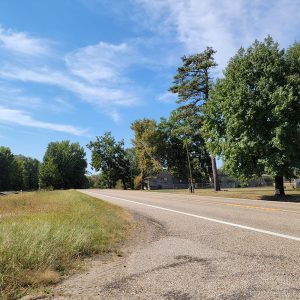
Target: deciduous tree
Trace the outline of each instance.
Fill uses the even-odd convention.
[[[10,149],[11,148],[0,146],[0,191],[9,190],[13,190],[20,189],[22,180],[21,175],[21,170],[18,165],[16,160]]]
[[[140,183],[142,188],[143,188],[144,177],[152,175],[162,170],[165,166],[164,154],[165,152],[165,146],[163,137],[161,133],[158,129],[158,126],[155,120],[147,119],[146,118],[141,120],[137,120],[130,126],[134,133],[134,139],[131,141],[134,147],[134,151],[137,159],[140,173],[139,178]]]
[[[85,157],[85,153],[83,147],[80,147],[79,143],[70,143],[70,141],[63,141],[61,142],[53,142],[49,143],[43,159],[43,162],[40,168],[40,181],[41,187],[49,187],[51,186],[56,189],[61,188],[65,189],[72,188],[79,188],[84,186],[86,182],[85,171],[86,171],[87,163]]]
[[[23,190],[34,190],[38,189],[39,185],[39,168],[40,162],[36,159],[34,159],[30,157],[26,157],[22,155],[16,155],[15,158],[19,166],[21,172],[20,177],[21,175],[21,187],[19,187]]]
[[[224,169],[230,174],[237,177],[242,181],[267,173],[274,176],[276,192],[280,195],[284,195],[283,176],[292,177],[296,166],[299,166],[300,138],[300,121],[299,75],[300,57],[299,44],[295,44],[285,53],[271,37],[267,37],[263,42],[256,41],[247,49],[241,48],[238,52],[230,61],[224,73],[224,78],[218,81],[214,92],[206,110],[208,134],[210,138],[210,147],[221,153],[224,160]]]
[[[189,119],[182,119],[177,117],[177,111],[174,111],[168,120],[164,119],[161,119],[158,125],[159,130],[162,132],[163,140],[165,144],[165,155],[166,165],[169,171],[175,176],[179,178],[186,179],[191,176],[190,174],[187,155],[189,155],[191,167],[192,176],[197,182],[208,181],[211,170],[210,157],[205,145],[204,139],[199,133],[199,129],[194,127],[193,131],[190,122],[187,126]]]
[[[102,136],[97,136],[95,141],[91,141],[87,146],[92,152],[92,159],[91,166],[97,171],[101,171],[101,179],[102,185],[105,181],[108,188],[112,188],[115,187],[117,180],[121,178],[123,185],[124,189],[127,189],[128,183],[130,180],[130,162],[126,154],[124,147],[124,141],[122,140],[118,142],[115,139],[111,134],[111,132],[107,132]]]

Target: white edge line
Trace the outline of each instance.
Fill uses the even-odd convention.
[[[238,228],[266,234],[291,240],[300,241],[300,237],[291,236],[262,229],[247,226],[229,222],[216,219],[203,216],[184,212],[166,208],[158,206],[152,205],[126,199],[113,196],[110,196],[103,194],[92,192],[85,192],[89,194],[94,194],[99,196],[111,198],[136,204],[145,206],[162,210],[171,212],[188,216],[213,222]]]

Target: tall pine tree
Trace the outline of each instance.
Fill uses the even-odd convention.
[[[201,53],[183,57],[182,60],[183,66],[178,68],[178,72],[174,77],[173,86],[168,90],[178,95],[177,103],[182,104],[177,110],[177,118],[184,120],[188,120],[188,122],[183,122],[184,126],[183,131],[188,132],[193,132],[198,131],[200,135],[203,121],[203,109],[205,105],[209,100],[211,91],[213,84],[211,74],[212,69],[217,66],[213,56],[216,52],[213,48],[208,47]],[[211,155],[211,161],[212,179],[215,191],[219,191],[220,187],[218,177],[215,155]]]

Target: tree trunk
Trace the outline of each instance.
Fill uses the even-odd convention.
[[[283,176],[275,176],[275,196],[277,196],[281,197],[285,196],[284,185]]]
[[[141,189],[144,190],[144,173],[142,170],[141,175]]]
[[[187,156],[189,171],[190,178],[189,179],[189,191],[190,193],[194,193],[193,180],[191,165],[190,160],[190,156],[187,145],[186,146]]]
[[[213,176],[214,191],[220,191],[220,185],[218,177],[217,167],[216,165],[216,161],[215,157],[211,156],[211,160]]]
[[[126,182],[124,178],[122,178],[123,189],[126,190],[127,190]]]

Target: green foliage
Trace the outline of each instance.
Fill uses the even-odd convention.
[[[177,113],[175,110],[168,120],[162,118],[158,126],[162,134],[164,140],[165,158],[168,170],[176,177],[183,179],[187,179],[189,175],[186,146],[188,148],[191,162],[193,179],[194,178],[199,182],[208,180],[210,168],[210,158],[205,146],[205,143],[202,137],[199,133],[199,130],[192,131],[187,134],[184,129],[191,128],[190,125],[186,125],[187,119],[179,119]]]
[[[134,148],[134,152],[137,160],[140,173],[141,183],[145,177],[153,174],[162,170],[165,166],[165,158],[164,160],[165,147],[163,135],[159,130],[158,126],[155,120],[147,119],[145,118],[141,120],[137,120],[130,126],[134,133],[134,138],[132,141]]]
[[[21,171],[21,176],[22,180],[21,187],[22,190],[34,190],[38,189],[39,185],[39,167],[40,163],[37,159],[29,158],[31,157],[26,157],[22,155],[17,155],[19,156],[15,156],[15,158],[18,164]]]
[[[20,173],[20,169],[16,161],[14,156],[9,148],[1,146],[0,149],[0,171],[1,169],[0,176],[0,191],[9,190],[13,190],[17,189],[20,185],[21,184]]]
[[[91,188],[107,188],[106,183],[101,173],[100,174],[96,174],[87,176],[88,183],[88,187]]]
[[[57,188],[61,187],[62,180],[61,175],[58,168],[58,165],[55,163],[54,158],[50,157],[46,158],[40,167],[39,175],[40,185],[41,188],[51,188],[49,189]]]
[[[137,172],[135,176],[134,184],[135,188],[140,188],[145,177],[154,175],[166,168],[173,176],[186,180],[189,176],[189,172],[187,158],[186,146],[188,146],[190,154],[193,172],[193,176],[199,181],[208,179],[208,174],[210,163],[210,159],[205,147],[205,143],[198,130],[192,131],[191,126],[186,123],[189,120],[177,118],[177,112],[173,112],[169,120],[162,118],[159,123],[150,119],[144,119],[135,121],[131,127],[134,132],[133,149],[135,153],[137,164]],[[190,130],[188,135],[185,133],[185,128]]]
[[[133,148],[127,148],[125,151],[126,159],[129,163],[130,167],[130,176],[128,184],[132,190],[133,189],[135,188],[134,183],[134,178],[140,173],[139,170],[138,160],[135,153],[135,149]]]
[[[184,56],[182,59],[183,65],[182,67],[178,68],[178,72],[174,79],[174,84],[170,89],[171,92],[178,94],[178,103],[185,103],[187,106],[187,108],[194,106],[194,109],[201,107],[208,99],[209,95],[209,91],[212,84],[212,79],[210,76],[210,70],[217,65],[214,59],[214,55],[216,51],[212,49],[214,48],[208,47],[202,53],[188,56]]]
[[[298,175],[300,172],[300,122],[299,118],[300,114],[300,43],[295,43],[288,48],[285,54],[286,63],[287,71],[287,83],[289,87],[289,92],[291,96],[291,101],[288,107],[284,112],[285,118],[284,122],[288,122],[290,126],[285,133],[285,139],[291,141],[291,145],[285,150],[288,151],[288,156],[292,157],[294,170]]]
[[[79,143],[71,143],[68,141],[64,141],[60,142],[53,142],[49,143],[42,163],[40,169],[39,178],[41,188],[47,188],[52,187],[56,189],[80,188],[85,186],[86,183],[85,172],[87,165],[84,149],[80,147]]]
[[[92,159],[91,166],[97,171],[101,171],[101,186],[104,182],[105,187],[111,188],[115,187],[117,180],[121,178],[123,185],[124,189],[126,189],[130,180],[130,161],[128,157],[124,148],[124,140],[117,142],[113,137],[110,132],[106,132],[103,136],[97,136],[95,141],[91,141],[87,146],[92,152]]]
[[[262,42],[255,41],[248,49],[241,48],[231,60],[225,70],[223,79],[218,80],[210,101],[205,109],[205,124],[204,129],[210,149],[215,153],[221,154],[224,161],[224,169],[230,174],[237,177],[243,182],[247,180],[266,173],[276,176],[284,176],[289,177],[293,176],[295,167],[299,165],[300,139],[299,121],[300,109],[300,87],[299,83],[300,59],[300,46],[296,44],[289,48],[287,52],[280,50],[278,44],[269,37]]]
[[[38,175],[39,161],[35,159],[29,157],[25,157],[20,155],[15,156],[8,147],[0,147],[0,191],[9,190],[34,190],[38,188]]]
[[[219,187],[214,157],[211,160],[202,134],[203,128],[204,108],[209,101],[211,91],[213,86],[213,82],[211,76],[211,70],[217,65],[214,59],[215,52],[211,47],[207,47],[206,50],[201,53],[182,57],[182,67],[178,68],[178,72],[174,78],[173,85],[170,89],[170,91],[178,95],[178,99],[177,103],[181,104],[170,118],[176,122],[176,131],[192,154],[192,161],[195,165],[195,156],[200,163],[196,164],[197,173],[201,173],[203,177],[210,175],[214,182],[215,190],[219,190]],[[198,149],[194,149],[197,144]]]
[[[185,147],[183,140],[176,130],[178,126],[177,122],[175,120],[171,115],[170,119],[161,118],[160,122],[158,125],[158,129],[161,133],[164,143],[164,149],[165,151],[163,155],[165,160],[168,171],[173,175],[178,178],[186,180],[189,176],[189,172],[187,160],[187,155]]]

